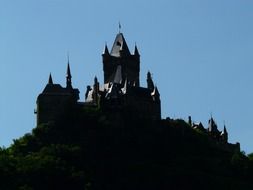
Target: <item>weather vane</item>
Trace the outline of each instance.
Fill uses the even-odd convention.
[[[119,21],[119,26],[118,24],[119,29],[119,33],[121,33],[121,23]]]

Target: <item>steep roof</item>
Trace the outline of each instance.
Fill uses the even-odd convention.
[[[70,94],[79,94],[79,90],[77,89],[70,89],[62,87],[60,84],[47,84],[42,93],[43,94],[55,94],[59,95]]]
[[[49,77],[48,84],[53,84],[53,81],[51,73],[50,73]]]
[[[218,132],[218,127],[213,118],[211,117],[209,121],[208,122],[208,131],[211,132],[218,133],[219,131]]]
[[[125,39],[122,33],[118,33],[116,37],[110,53],[111,55],[116,57],[120,57],[120,51],[122,51],[126,54],[130,54],[130,52]]]

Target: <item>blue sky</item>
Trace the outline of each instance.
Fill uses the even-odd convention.
[[[253,151],[253,143],[252,139],[253,131],[252,117],[253,111],[253,74],[253,22],[253,1],[249,0],[142,0],[110,0],[104,1],[100,0],[0,0],[0,84],[1,88],[0,99],[0,146],[7,146],[11,144],[13,139],[17,138],[30,131],[35,127],[36,118],[33,112],[36,105],[36,98],[43,89],[47,82],[49,73],[52,72],[54,82],[65,85],[65,77],[68,51],[70,55],[70,61],[73,78],[73,85],[81,90],[80,96],[83,101],[86,86],[92,83],[95,75],[103,82],[101,55],[105,42],[111,48],[114,38],[118,31],[118,22],[121,21],[122,31],[128,43],[129,48],[133,50],[136,42],[141,55],[141,84],[145,87],[146,73],[149,69],[161,93],[162,103],[162,116],[166,117],[187,119],[190,114],[195,122],[201,121],[206,128],[211,112],[221,130],[225,121],[229,134],[229,141],[233,143],[239,141],[243,150],[248,153]]]

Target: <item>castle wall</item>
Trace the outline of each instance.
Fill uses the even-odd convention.
[[[55,94],[47,95],[49,94],[40,94],[37,100],[37,125],[38,125],[42,123],[46,123],[54,121],[61,118],[61,117],[69,108],[71,103],[72,104],[73,102],[73,100],[72,96],[67,94],[63,95]]]

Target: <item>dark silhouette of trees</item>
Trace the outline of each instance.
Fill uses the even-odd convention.
[[[253,175],[253,154],[246,155],[242,152],[227,152],[211,145],[205,134],[194,130],[183,120],[142,121],[127,117],[125,113],[121,115],[103,114],[97,109],[87,109],[77,113],[69,113],[57,122],[39,125],[29,133],[20,138],[15,140],[9,148],[0,148],[0,190],[17,190],[71,189],[75,190],[110,189],[191,189],[253,189],[252,179]]]

